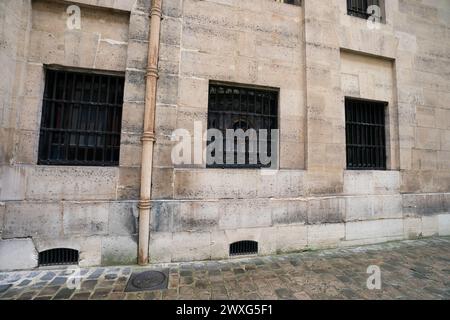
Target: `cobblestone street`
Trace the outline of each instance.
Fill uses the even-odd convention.
[[[107,300],[136,299],[141,300],[156,299],[303,299],[450,299],[450,238],[434,238],[423,240],[399,242],[353,248],[319,251],[269,257],[263,257],[217,262],[187,263],[152,266],[151,268],[127,267],[116,267],[81,269],[82,280],[78,290],[67,286],[69,273],[67,269],[0,273],[0,299],[43,300],[52,299]],[[170,269],[168,290],[132,293],[124,293],[130,274],[151,269]],[[367,268],[372,265],[380,266],[382,288],[378,290],[367,290]]]

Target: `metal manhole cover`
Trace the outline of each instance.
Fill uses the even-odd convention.
[[[168,281],[168,269],[163,271],[147,271],[139,273],[133,273],[131,276],[126,288],[125,292],[129,292],[148,291],[156,290],[167,289]]]

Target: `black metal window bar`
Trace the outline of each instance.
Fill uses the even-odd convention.
[[[231,129],[236,130],[241,129],[245,132],[250,129],[256,130],[258,143],[266,143],[267,156],[272,157],[272,139],[276,139],[272,135],[271,130],[278,129],[278,90],[274,89],[265,89],[231,85],[219,83],[211,83],[209,90],[208,129],[217,129],[221,131],[223,136],[223,164],[208,164],[208,168],[259,168],[270,167],[271,163],[262,164],[260,157],[259,149],[251,151],[248,136],[245,142],[245,154],[239,153],[237,145],[239,141],[235,137],[234,146],[234,162],[231,164],[226,162],[227,129]],[[263,141],[259,131],[261,129],[267,130],[267,140]],[[238,157],[245,157],[245,164],[238,164]],[[256,158],[258,163],[252,163],[251,158]],[[208,144],[214,142],[213,138]],[[215,156],[215,152],[211,155]]]
[[[301,0],[275,0],[275,2],[278,2],[288,4],[300,6],[301,4]]]
[[[254,241],[241,241],[230,244],[230,256],[250,255],[257,254],[258,254],[258,242]]]
[[[386,145],[385,122],[385,109],[388,103],[384,102],[369,101],[347,98],[345,99],[346,114],[346,133],[347,155],[347,168],[358,170],[386,170]]]
[[[119,162],[121,129],[124,82],[123,76],[52,69],[48,68],[46,72],[46,80],[44,93],[42,118],[40,134],[39,155],[38,164],[43,165],[109,166],[117,166]]]
[[[79,261],[79,253],[77,250],[64,248],[57,248],[55,249],[47,250],[39,253],[39,266],[65,265],[77,265]]]
[[[369,7],[373,5],[381,6],[380,5],[380,1],[378,0],[347,0],[347,10],[348,14],[354,16],[362,18],[367,19],[374,14],[375,14],[375,12],[369,13],[367,12]]]

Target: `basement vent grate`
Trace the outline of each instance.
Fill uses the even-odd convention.
[[[237,242],[230,244],[230,256],[251,255],[258,254],[258,242],[254,241],[239,241],[241,242]]]
[[[77,265],[79,261],[79,252],[76,250],[64,248],[58,248],[54,249],[48,250],[39,253],[39,266],[67,265]]]

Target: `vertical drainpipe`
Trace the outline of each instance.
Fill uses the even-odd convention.
[[[145,112],[144,115],[144,132],[142,138],[143,147],[142,152],[141,177],[141,185],[139,209],[139,238],[138,261],[139,265],[147,265],[149,261],[150,218],[152,180],[153,154],[154,144],[156,140],[155,131],[155,122],[156,100],[158,73],[159,48],[162,10],[162,0],[152,0],[150,19],[150,23],[148,61],[146,80]]]

